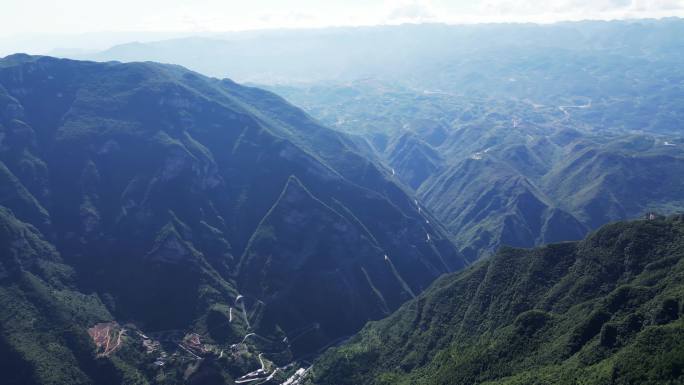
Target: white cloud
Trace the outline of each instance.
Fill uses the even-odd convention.
[[[387,14],[387,20],[394,22],[422,22],[435,20],[437,17],[436,13],[431,3],[427,1],[409,0],[411,1],[392,2],[388,3],[389,12]]]
[[[538,22],[545,23],[563,20],[598,19],[613,19],[675,16],[684,17],[684,0],[324,0],[116,0],[1,0],[3,4],[0,13],[0,38],[15,39],[17,35],[41,34],[46,35],[101,32],[142,31],[172,31],[189,33],[271,28],[322,27],[328,26],[389,24],[427,22],[467,23],[490,22]]]
[[[0,56],[15,52],[48,53],[57,48],[101,49],[124,42],[154,40],[207,33],[254,29],[285,28],[306,28],[430,22],[461,23],[504,22],[528,22],[547,23],[565,20],[684,17],[684,0],[324,0],[82,0],[0,0]]]
[[[684,16],[684,0],[554,0],[540,1],[518,0],[487,0],[482,2],[477,11],[469,15],[474,21],[517,21],[550,22],[565,20],[598,19],[649,18],[651,17]]]

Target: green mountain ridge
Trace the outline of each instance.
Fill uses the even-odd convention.
[[[391,179],[389,171],[367,156],[356,140],[321,125],[274,94],[223,80],[208,78],[176,66],[147,63],[93,63],[14,54],[0,61],[0,180],[0,204],[17,225],[29,228],[58,254],[62,264],[71,270],[69,288],[75,297],[92,298],[84,307],[84,317],[69,325],[82,340],[64,351],[80,359],[67,361],[43,360],[44,346],[36,345],[24,356],[9,323],[3,323],[2,351],[21,367],[48,365],[44,372],[34,370],[36,383],[97,383],[97,365],[109,365],[112,381],[146,383],[228,383],[266,365],[273,381],[284,380],[295,368],[296,361],[358,330],[368,320],[384,316],[446,272],[460,269],[468,263],[452,244],[441,225],[419,210],[410,194]],[[260,264],[290,258],[300,242],[313,247],[299,265],[284,264],[263,278]],[[339,319],[340,309],[296,305],[304,294],[313,303],[352,303],[354,312]],[[21,286],[0,315],[11,323],[11,308],[23,307]],[[320,274],[329,276],[329,291],[314,291],[305,285]],[[58,330],[38,329],[31,339],[59,340]],[[27,268],[23,263],[2,287],[12,287]],[[289,227],[296,211],[300,227]],[[57,283],[47,282],[45,291],[60,287]],[[392,269],[384,260],[384,253],[393,259]],[[48,295],[45,306],[56,306]],[[335,233],[343,226],[345,238]],[[2,246],[16,241],[6,238]]]
[[[357,335],[340,347],[329,350],[314,364],[312,382],[316,384],[630,384],[678,384],[684,380],[684,324],[682,316],[684,312],[684,218],[680,215],[664,219],[610,224],[591,234],[584,241],[555,244],[529,250],[506,248],[494,256],[460,272],[440,278],[430,288],[386,319],[370,323]]]

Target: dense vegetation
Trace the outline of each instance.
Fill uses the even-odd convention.
[[[317,384],[432,384],[681,384],[684,378],[684,216],[680,215],[666,219],[618,223],[605,226],[582,241],[556,244],[530,250],[506,248],[494,256],[461,272],[441,278],[428,290],[403,306],[393,315],[382,321],[369,323],[359,334],[341,347],[329,350],[315,363],[313,381]]]
[[[99,383],[93,370],[95,352],[113,362],[111,378],[137,378],[132,382],[184,383],[215,378],[221,383],[259,369],[262,357],[270,372],[359,330],[369,320],[384,317],[444,273],[467,265],[436,220],[419,210],[411,196],[391,179],[389,171],[363,155],[367,151],[346,136],[322,126],[280,98],[268,92],[202,76],[179,67],[147,63],[95,63],[16,55],[0,60],[0,208],[6,232],[2,237],[0,331],[0,350],[10,365],[28,369],[17,373],[19,383],[31,372],[39,383]]]
[[[95,356],[90,354],[91,342],[83,325],[96,324],[112,317],[96,295],[83,295],[74,289],[74,270],[63,263],[53,246],[46,241],[35,228],[18,220],[9,210],[0,207],[0,310],[0,323],[2,327],[0,337],[0,372],[4,383],[13,384],[86,383],[93,381],[104,384],[121,383],[121,376],[108,361],[95,361]]]

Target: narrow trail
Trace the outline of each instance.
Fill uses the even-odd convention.
[[[260,368],[244,375],[234,380],[234,383],[239,384],[260,385],[273,380],[278,373],[282,373],[295,365],[294,361],[283,367],[276,367],[269,373],[266,362],[264,360],[264,353],[258,352],[258,357]],[[283,341],[289,344],[288,339],[292,336],[292,341],[296,340],[300,338],[313,330],[317,330],[321,327],[319,323],[313,323],[313,324],[295,329],[287,333]],[[291,385],[298,385],[303,375],[309,370],[300,368],[294,375],[287,379],[284,383]],[[245,335],[240,343],[232,345],[233,348],[238,345],[245,344],[249,338],[258,338],[270,343],[274,342],[273,340],[260,336],[254,332],[250,332]],[[240,295],[236,299],[236,307],[239,301],[244,311],[244,297]],[[223,351],[221,351],[219,358],[223,357]]]
[[[445,269],[445,273],[446,271],[447,273],[452,271],[444,258],[444,257],[437,248],[434,243],[430,243],[430,247],[437,256],[440,261]]]
[[[298,369],[295,373],[284,382],[279,385],[298,385],[303,378],[304,380],[304,378],[311,368],[311,365],[310,367],[306,369],[302,368]]]
[[[121,344],[122,340],[122,336],[124,335],[126,330],[122,328],[119,332],[118,335],[116,345],[111,349],[113,350],[117,349]]]
[[[242,311],[245,323],[248,329],[252,328],[251,327],[247,314],[244,303],[242,303]]]
[[[259,383],[260,384],[266,383],[267,382],[273,379],[273,378],[280,370],[280,368],[276,368],[264,381]]]
[[[249,329],[252,328],[251,327],[245,306],[245,303],[244,296],[240,295],[238,295],[235,300],[235,305],[236,307],[240,306],[242,311],[244,320],[248,330]]]
[[[118,327],[114,327],[109,324],[101,329],[90,332],[91,337],[98,347],[98,349],[102,349],[101,353],[98,353],[98,356],[108,356],[119,348],[122,344],[122,338],[126,332],[126,328],[120,328],[115,336],[113,334]]]
[[[259,381],[265,379],[261,377],[253,378],[244,378],[243,380],[242,376],[240,379],[236,379],[235,382],[237,384],[247,383],[257,381]]]
[[[416,298],[416,296],[407,283],[402,278],[389,257],[386,253],[385,255],[385,259],[394,275],[397,279],[404,290],[411,295],[412,298]]]
[[[259,362],[260,360],[261,370],[264,371],[265,371],[265,364],[264,364],[262,356],[263,356],[263,353],[260,353],[258,356]]]
[[[252,305],[252,310],[250,311],[248,315],[249,319],[255,319],[258,309],[259,311],[259,306],[257,305],[265,305],[262,301],[258,300],[257,299],[257,303],[253,306]],[[243,302],[244,304],[244,301]]]
[[[570,114],[568,110],[573,108],[576,109],[587,109],[592,107],[592,101],[593,100],[589,99],[588,103],[584,105],[575,105],[559,106],[558,109],[562,111],[565,115],[565,119],[569,119],[571,115]]]
[[[238,384],[249,383],[259,381],[258,384],[269,381],[275,373],[275,370],[269,377],[263,377],[267,375],[265,362],[263,360],[263,353],[259,353],[258,358],[261,368],[254,371],[246,374],[242,376],[235,380],[235,383]],[[245,344],[248,338],[253,337],[258,337],[257,333],[249,333],[244,336],[242,341],[239,343],[231,346],[234,347],[241,344]],[[220,355],[223,356],[223,350]]]
[[[181,344],[177,344],[180,348],[192,356],[197,360],[201,360],[201,357],[198,356],[187,348]]]
[[[109,347],[111,339],[109,333],[110,333],[110,329],[108,327],[106,330],[106,341],[105,348],[103,354],[105,354],[106,355],[109,351]]]
[[[249,333],[245,335],[243,339],[240,343],[240,344],[244,344],[246,340],[250,337],[256,336],[256,334],[254,333]]]
[[[290,344],[304,336],[309,333],[315,330],[320,330],[320,324],[316,322],[302,328],[296,329],[288,333],[286,333],[288,341]]]
[[[369,286],[380,302],[381,309],[387,314],[391,313],[388,306],[384,297],[381,292],[376,286],[373,282],[370,276],[364,267],[360,268]]]
[[[264,353],[258,351],[255,346],[251,345],[257,355],[261,367],[234,380],[235,384],[261,385],[272,381],[279,372],[285,375],[285,371],[296,366],[294,361],[283,367],[275,367],[270,373],[267,369],[267,364],[264,360]],[[315,330],[320,329],[320,324],[316,322],[312,324],[298,328],[286,333],[282,342],[288,344]],[[247,314],[245,296],[238,294],[234,302],[234,307],[240,309],[248,331],[252,328]],[[248,350],[247,341],[251,338],[256,338],[264,341],[270,344],[277,342],[261,336],[254,332],[247,332],[240,342],[231,346],[231,348],[235,348],[239,345],[244,345]],[[289,385],[299,385],[304,376],[310,368],[306,369],[301,368],[283,383]],[[233,322],[233,307],[229,307],[229,322]],[[266,305],[263,301],[257,299],[257,304]],[[222,350],[219,358],[223,357],[224,353]],[[256,306],[253,313],[257,311]]]
[[[268,375],[265,364],[262,357],[264,353],[259,353],[258,358],[260,362],[261,368],[249,373],[248,373],[241,377],[235,380],[235,383],[246,383],[251,382],[260,381],[259,384],[268,381],[273,376],[277,369]]]

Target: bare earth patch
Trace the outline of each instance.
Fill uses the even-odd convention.
[[[122,337],[126,331],[125,329],[120,326],[117,322],[111,321],[113,322],[101,323],[97,324],[87,330],[97,348],[97,357],[106,357],[110,355],[120,347],[122,342]]]

